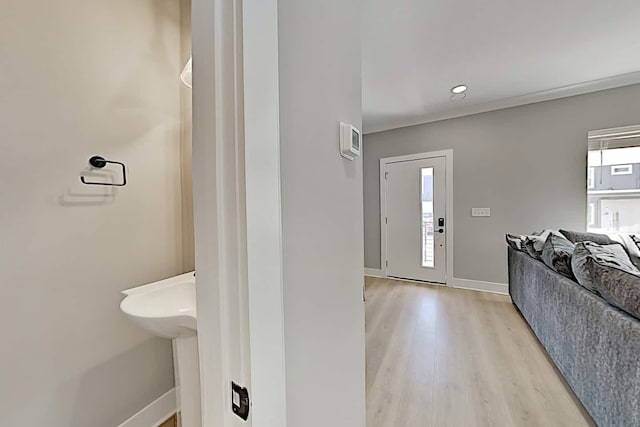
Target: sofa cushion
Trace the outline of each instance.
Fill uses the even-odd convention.
[[[563,236],[557,231],[548,229],[537,233],[534,233],[531,235],[524,236],[524,240],[523,247],[525,252],[535,259],[542,261],[542,253],[544,245],[548,236],[552,234],[559,236]]]
[[[604,245],[600,245],[596,243],[585,241],[576,244],[571,260],[572,271],[578,283],[587,289],[599,295],[597,272],[602,265],[617,266],[630,270],[635,268],[631,262],[625,250],[620,244]]]
[[[588,241],[596,243],[602,245],[607,245],[615,243],[610,237],[605,234],[583,232],[563,230],[561,228],[560,232],[570,241],[575,244],[576,243]]]
[[[636,267],[640,269],[640,236],[636,235],[630,235],[629,237],[633,244],[630,244],[630,248],[628,248],[628,252],[630,256],[632,262]]]
[[[534,259],[542,261],[541,255],[541,251],[544,243],[538,236],[528,236],[524,241],[523,248],[524,246],[524,251]],[[541,249],[536,249],[537,246]]]
[[[506,234],[505,236],[507,244],[512,248],[519,251],[525,251],[524,246],[524,241],[526,237],[527,236],[520,235]]]
[[[557,272],[571,279],[575,278],[572,272],[571,260],[575,247],[575,245],[566,238],[551,233],[548,236],[543,247],[542,254],[542,259],[545,264]]]
[[[625,249],[631,261],[636,267],[640,269],[640,247],[638,243],[640,240],[638,236],[626,234],[610,234],[611,239],[621,244]]]
[[[640,319],[640,270],[634,266],[629,267],[623,263],[617,265],[607,262],[609,261],[601,262],[597,259],[598,266],[595,270],[596,287],[601,296],[611,304],[635,317]]]

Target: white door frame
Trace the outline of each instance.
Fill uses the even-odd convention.
[[[243,0],[244,93],[246,188],[250,343],[251,349],[250,364],[251,372],[253,427],[286,426],[286,393],[285,370],[283,277],[280,164],[278,21],[278,0]]]
[[[284,333],[282,302],[282,268],[280,218],[277,27],[277,0],[192,0],[193,105],[193,173],[197,309],[203,427],[285,426]],[[248,388],[252,402],[249,420],[245,423],[231,411],[231,380]],[[264,203],[265,215],[261,210],[261,228],[256,226],[256,204]],[[256,117],[258,111],[264,116]]]
[[[453,286],[453,182],[453,149],[447,150],[435,151],[401,156],[389,157],[380,159],[380,203],[381,259],[381,270],[384,276],[387,277],[387,225],[384,219],[386,216],[386,185],[385,174],[388,164],[407,161],[428,159],[438,157],[445,157],[446,167],[445,183],[446,195],[446,247],[446,286]]]

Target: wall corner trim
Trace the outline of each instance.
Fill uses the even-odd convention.
[[[499,294],[508,295],[508,285],[501,283],[472,280],[467,279],[451,278],[448,285],[455,288],[479,291],[488,292]]]
[[[118,426],[119,427],[157,427],[177,412],[177,399],[176,388],[173,388],[164,394]]]
[[[376,277],[381,278],[386,277],[381,269],[371,268],[366,268],[365,266],[364,271],[364,275],[370,277]]]

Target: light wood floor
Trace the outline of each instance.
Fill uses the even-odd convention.
[[[381,279],[366,278],[367,427],[396,427],[549,426],[595,426],[559,374],[522,317],[515,309],[507,296]]]

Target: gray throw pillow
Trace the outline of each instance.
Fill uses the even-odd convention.
[[[524,244],[525,236],[519,235],[506,234],[505,236],[507,244],[512,248],[519,251],[523,251],[525,250],[523,246]]]
[[[565,238],[554,234],[549,234],[543,247],[542,256],[543,262],[549,267],[560,274],[571,279],[575,279],[572,271],[571,261],[575,246],[575,245]]]
[[[540,241],[539,240],[536,235],[535,237],[527,237],[524,241],[523,248],[524,246],[524,251],[529,254],[532,258],[542,261],[541,254],[541,249],[539,252],[536,248],[536,243]]]
[[[630,267],[621,263],[617,265],[613,265],[607,262],[602,263],[598,262],[599,266],[595,271],[596,286],[599,293],[611,304],[637,318],[640,318],[640,270],[634,266]]]
[[[602,245],[607,245],[615,243],[610,237],[604,234],[593,233],[573,231],[563,230],[561,228],[560,232],[570,241],[575,244],[576,243],[588,241],[596,243]]]
[[[638,236],[621,233],[616,235],[611,236],[611,238],[621,244],[625,249],[633,265],[640,269],[640,249]]]
[[[626,269],[635,269],[625,250],[620,244],[602,245],[586,241],[588,242],[580,242],[576,244],[571,260],[572,271],[578,283],[587,289],[599,295],[597,272],[602,265],[621,266]]]
[[[524,242],[523,246],[525,251],[533,258],[538,260],[543,261],[542,257],[542,253],[544,245],[549,235],[553,235],[562,236],[558,231],[548,229],[541,232],[526,236]]]
[[[630,254],[631,259],[635,266],[640,269],[640,236],[636,235],[633,235],[629,236],[635,246],[635,250],[633,251],[633,255],[631,250],[628,251]]]

